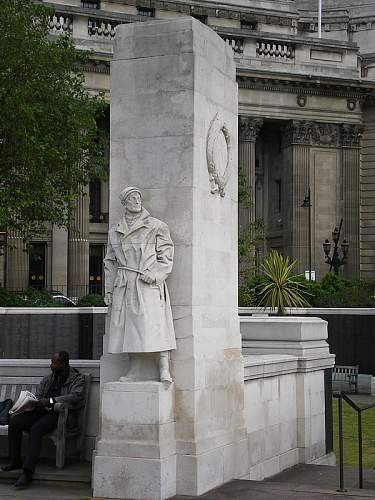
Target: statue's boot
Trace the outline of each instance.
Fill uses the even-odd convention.
[[[169,351],[164,351],[160,353],[159,363],[160,375],[160,381],[163,382],[171,383],[172,382],[172,378],[170,373],[169,362]]]

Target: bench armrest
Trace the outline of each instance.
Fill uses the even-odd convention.
[[[57,440],[63,442],[65,441],[65,435],[66,423],[68,415],[68,409],[66,408],[62,408],[62,409],[58,411],[59,415],[57,427]]]

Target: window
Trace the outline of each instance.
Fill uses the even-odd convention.
[[[100,0],[81,0],[81,7],[84,8],[96,9],[100,9]]]
[[[89,249],[89,294],[97,294],[101,295],[103,291],[103,250],[104,246],[100,244],[90,244]]]
[[[29,248],[28,255],[29,253],[29,287],[36,288],[45,288],[46,282],[45,276],[46,262],[46,243],[42,242],[43,243],[32,243]]]
[[[89,204],[89,208],[90,222],[97,223],[102,222],[101,213],[101,180],[90,181],[89,190],[89,195],[90,199]]]
[[[154,8],[138,7],[137,8],[137,14],[141,16],[148,17],[155,17],[155,10]]]
[[[250,21],[241,21],[241,29],[254,30],[256,30],[257,26],[257,24],[254,20],[254,22]]]
[[[275,207],[276,211],[280,213],[282,210],[282,182],[280,179],[275,181],[275,196],[276,202]]]
[[[202,23],[205,24],[207,24],[207,16],[203,15],[200,15],[190,14],[191,16],[192,17],[196,19]]]

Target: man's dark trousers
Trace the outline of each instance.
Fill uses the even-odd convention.
[[[51,431],[57,427],[58,418],[58,414],[52,411],[38,410],[20,413],[11,417],[8,430],[9,451],[11,463],[21,463],[21,455],[22,435],[23,431],[29,431],[29,440],[25,460],[23,464],[23,469],[27,470],[33,473],[40,454],[42,439],[43,435]]]

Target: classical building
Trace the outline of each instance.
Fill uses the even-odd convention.
[[[301,273],[309,268],[309,209],[302,206],[310,188],[311,220],[311,267],[319,278],[327,272],[322,245],[343,218],[342,235],[349,243],[348,259],[343,271],[348,277],[375,278],[375,57],[375,0],[323,0],[321,31],[318,25],[318,0],[228,0],[219,4],[208,0],[57,0],[43,3],[55,5],[56,13],[50,20],[51,36],[69,32],[78,48],[93,51],[92,58],[85,68],[86,86],[92,93],[104,91],[109,101],[110,64],[117,24],[144,21],[151,17],[162,18],[191,15],[212,28],[232,47],[237,65],[239,92],[239,165],[248,180],[255,204],[242,218],[241,225],[256,217],[263,218],[268,248],[278,249],[298,260]],[[12,247],[2,258],[0,280],[10,288],[20,288],[35,284],[62,290],[74,296],[96,291],[101,293],[102,259],[108,231],[108,185],[104,182],[92,182],[86,196],[78,200],[74,227],[69,233],[53,227],[45,237],[34,242],[30,252],[25,253],[18,235],[7,235]]]

